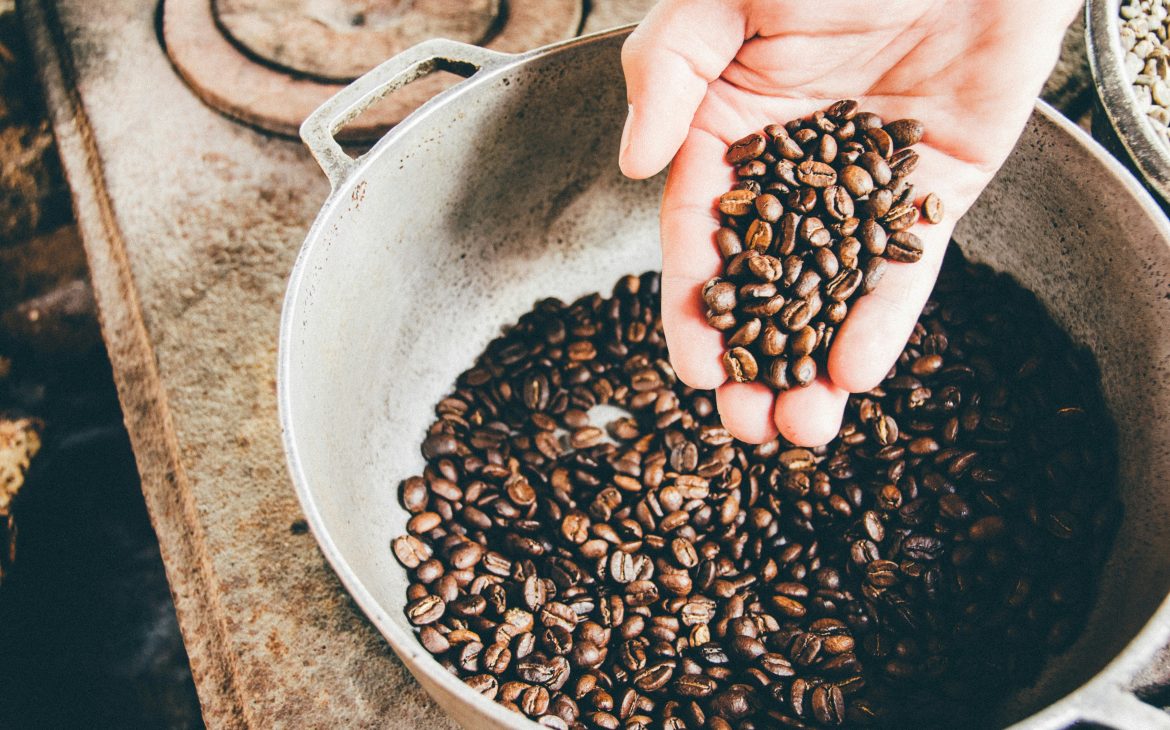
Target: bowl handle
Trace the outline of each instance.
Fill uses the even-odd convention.
[[[333,189],[337,189],[359,162],[347,154],[336,140],[335,134],[372,105],[394,91],[436,70],[448,71],[468,79],[482,69],[492,69],[506,64],[513,56],[472,45],[444,39],[432,39],[412,47],[383,62],[351,83],[309,115],[300,127],[300,135],[328,178]],[[434,97],[439,98],[455,89],[459,84]]]

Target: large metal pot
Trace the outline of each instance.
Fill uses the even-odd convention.
[[[406,575],[391,555],[389,540],[403,531],[407,513],[398,505],[397,484],[424,466],[418,447],[438,400],[493,336],[543,296],[570,298],[611,287],[621,274],[658,267],[657,213],[662,181],[632,182],[620,176],[615,159],[626,106],[618,52],[626,33],[620,30],[512,57],[442,40],[423,44],[381,65],[316,111],[301,132],[333,186],[292,271],[280,333],[279,399],[289,464],[299,499],[322,550],[353,597],[425,688],[466,728],[536,726],[467,689],[420,647],[403,615]],[[1134,697],[1159,676],[1155,657],[1170,635],[1170,474],[1170,281],[1170,230],[1151,198],[1129,174],[1085,134],[1045,106],[1039,106],[1012,157],[955,234],[969,256],[1013,273],[1038,296],[1075,339],[1094,350],[1104,376],[1103,390],[1119,427],[1125,518],[1101,584],[1099,603],[1078,643],[1052,661],[1037,683],[1005,702],[1000,718],[1021,728],[1063,728],[1083,721],[1130,729],[1168,726],[1167,716]],[[333,138],[338,129],[383,95],[436,68],[471,77],[419,109],[357,160],[348,157]]]

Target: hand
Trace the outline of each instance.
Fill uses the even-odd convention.
[[[1072,0],[661,0],[624,44],[623,57],[630,110],[620,149],[620,168],[631,178],[651,177],[672,161],[660,213],[663,253],[662,314],[674,368],[684,383],[699,389],[717,389],[717,404],[726,427],[739,439],[758,444],[779,434],[796,444],[814,446],[836,437],[849,393],[866,391],[879,384],[899,356],[931,291],[956,221],[967,211],[1011,151],[1058,56],[1063,32],[1082,3]],[[915,227],[926,249],[916,264],[891,264],[876,290],[855,303],[833,342],[827,368],[811,386],[775,395],[764,383],[729,383],[721,361],[723,334],[705,323],[700,287],[723,269],[713,238],[719,224],[713,203],[734,181],[723,155],[730,143],[771,123],[803,117],[846,97],[888,120],[915,118],[926,124],[926,136],[917,147],[921,161],[911,180],[920,196],[935,191],[947,208],[942,223]]]

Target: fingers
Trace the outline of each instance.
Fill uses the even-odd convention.
[[[860,298],[853,304],[830,349],[828,367],[833,384],[852,392],[865,392],[880,384],[901,353],[934,286],[954,224],[945,221],[941,224],[916,226],[913,232],[923,240],[924,252],[921,260],[912,264],[892,263],[874,292]]]
[[[726,375],[720,358],[724,350],[722,333],[707,324],[701,294],[703,284],[722,270],[722,260],[713,240],[719,223],[713,212],[714,200],[731,186],[731,171],[723,160],[724,145],[721,141],[700,131],[693,131],[681,149],[667,179],[661,212],[662,266],[662,318],[672,363],[680,379],[689,386],[699,389],[714,389],[724,382]]]
[[[781,436],[797,446],[814,447],[829,443],[839,432],[849,393],[826,378],[820,377],[807,387],[790,389],[779,394],[776,399],[773,416]]]
[[[736,438],[747,443],[758,444],[776,438],[777,429],[772,417],[773,405],[776,398],[775,393],[767,386],[760,382],[746,383],[729,382],[716,390],[716,404],[725,428]]]
[[[717,0],[664,0],[657,4],[624,44],[622,55],[630,111],[622,137],[619,163],[624,174],[639,179],[654,175],[668,164],[685,140],[695,112],[705,96],[708,84],[719,76],[743,43],[744,20],[732,3],[724,3]]]
[[[727,383],[716,390],[717,407],[725,427],[736,438],[747,443],[756,444],[771,440],[778,435],[797,446],[814,447],[829,443],[839,432],[849,394],[822,377],[806,388],[797,388],[778,394],[762,383]]]

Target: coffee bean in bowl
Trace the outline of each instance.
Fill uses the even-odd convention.
[[[707,282],[702,291],[708,324],[724,332],[727,348],[722,360],[729,378],[737,382],[761,381],[778,391],[810,384],[823,367],[837,328],[846,320],[852,302],[875,289],[885,272],[887,262],[914,263],[923,256],[923,243],[911,229],[922,219],[933,224],[943,220],[943,203],[936,193],[926,195],[919,209],[909,178],[918,165],[918,153],[911,148],[923,139],[925,125],[914,119],[883,120],[878,115],[860,110],[857,101],[842,100],[807,118],[769,126],[729,145],[725,160],[734,167],[738,182],[716,202],[722,224],[714,238],[724,260],[723,273]]]
[[[776,440],[754,447],[735,441],[719,422],[712,393],[687,388],[675,378],[662,335],[657,274],[623,277],[608,299],[594,293],[570,304],[544,299],[493,343],[441,402],[421,448],[428,466],[401,485],[401,501],[412,517],[391,548],[409,575],[406,614],[427,651],[475,690],[552,728],[968,727],[984,725],[996,702],[1033,681],[1047,658],[1069,644],[1082,626],[1120,509],[1114,482],[1115,444],[1090,355],[1073,347],[1030,295],[1007,278],[952,254],[901,358],[878,389],[851,397],[839,437],[826,447],[804,450]]]

